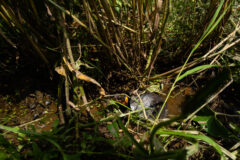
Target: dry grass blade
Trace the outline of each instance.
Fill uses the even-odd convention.
[[[111,48],[105,43],[104,43],[102,39],[94,33],[91,33],[90,31],[88,27],[74,15],[72,14],[67,10],[63,8],[51,0],[48,0],[48,1],[58,8],[65,13],[73,18],[77,23],[88,31],[90,32],[92,36],[98,40],[102,45],[108,48]]]
[[[149,80],[149,78],[151,73],[155,62],[161,50],[162,43],[163,39],[163,35],[165,28],[167,20],[169,13],[169,2],[170,1],[166,0],[163,5],[164,6],[163,13],[164,13],[163,16],[163,21],[162,23],[160,36],[157,41],[157,45],[153,52],[153,54],[151,56],[151,60],[149,64],[150,65],[145,67],[147,68],[145,74],[146,75],[147,75]]]
[[[231,38],[235,38],[234,37],[237,31],[238,32],[240,29],[240,22],[239,20],[238,24],[233,32],[231,33],[225,38],[220,42],[213,48],[207,53],[202,57],[206,58],[212,53],[218,49],[220,47],[227,41]]]
[[[115,38],[116,42],[116,46],[121,46],[122,50],[122,52],[120,49],[119,55],[123,60],[126,64],[127,61],[127,58],[128,56],[126,48],[124,43],[123,40],[122,34],[120,33],[119,28],[114,25],[115,24],[111,22],[113,21],[116,22],[117,20],[117,18],[115,16],[112,8],[108,2],[109,1],[103,0],[101,0],[101,3],[105,12],[107,17],[108,17],[108,21],[110,25],[109,27],[110,27],[114,30],[114,34],[113,34]],[[119,51],[118,49],[117,51]]]
[[[95,32],[99,38],[100,36],[97,26],[94,21],[92,15],[91,9],[88,3],[89,2],[86,2],[85,0],[83,1],[84,7],[85,8],[87,13],[86,16],[89,22],[89,29],[91,33],[94,33]],[[94,32],[93,30],[94,28]]]
[[[35,5],[33,0],[28,1],[30,2],[33,12],[37,20],[38,24],[40,24],[40,18],[38,14],[37,9]]]
[[[25,21],[20,14],[20,12],[18,12],[15,14],[14,12],[8,4],[3,1],[3,5],[1,6],[2,12],[3,15],[4,13],[4,17],[7,17],[7,23],[10,22],[12,22],[22,33],[32,45],[34,49],[35,49],[37,53],[48,66],[50,65],[49,61],[48,60],[44,54],[41,49],[38,45],[33,39],[32,35],[31,35],[26,31],[24,25],[20,22]],[[8,24],[11,24],[10,27],[13,25],[10,23]],[[19,15],[16,15],[17,14]]]
[[[10,44],[13,48],[17,49],[16,43],[15,45],[7,36],[6,37],[2,30],[0,27],[0,35]]]

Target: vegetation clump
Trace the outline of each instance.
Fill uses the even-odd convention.
[[[32,0],[16,1],[6,0],[0,2],[0,42],[1,46],[0,83],[0,159],[103,159],[137,159],[240,159],[239,148],[239,94],[239,43],[240,39],[239,2],[234,0],[198,0],[188,1],[180,0],[176,1],[168,0],[121,0],[84,0],[80,1]],[[157,113],[148,118],[146,104],[152,98],[141,98],[146,92],[160,99],[159,103],[150,107],[158,106]],[[131,110],[131,97],[135,97],[138,110]],[[162,112],[169,114],[163,119]]]

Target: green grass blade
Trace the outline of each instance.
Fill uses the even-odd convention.
[[[171,92],[173,91],[174,87],[179,79],[179,77],[180,77],[182,73],[185,68],[186,65],[190,59],[192,55],[195,51],[200,45],[205,38],[212,32],[219,23],[220,21],[223,17],[228,9],[229,9],[230,5],[228,7],[222,14],[218,19],[213,25],[211,24],[207,27],[212,29],[208,29],[207,32],[203,32],[206,34],[203,34],[203,35],[191,51],[189,55],[183,65],[172,86],[170,89],[170,90],[162,106],[165,106],[167,101],[170,96]],[[164,107],[162,107],[157,116],[155,120],[154,126],[153,124],[151,131],[155,126],[156,122],[159,118],[162,112],[163,108]],[[218,7],[221,8],[221,6]],[[213,22],[214,22],[213,20],[212,24]]]
[[[179,81],[184,78],[188,76],[189,75],[193,74],[201,70],[202,70],[215,67],[220,67],[217,65],[200,65],[202,66],[198,66],[192,69],[187,71],[178,78],[177,81]]]
[[[214,140],[207,136],[203,135],[200,134],[200,132],[194,131],[184,131],[174,130],[176,131],[170,130],[159,130],[155,133],[157,134],[164,135],[162,134],[171,135],[179,136],[187,138],[192,138],[197,140],[201,140],[206,142],[213,147],[214,147],[214,149],[218,152],[221,157],[221,159],[226,159],[225,155],[223,154],[225,153],[229,153],[227,154],[230,158],[235,159],[236,159],[236,156],[233,154],[229,152],[224,148],[215,142]],[[196,134],[193,134],[194,133]]]
[[[130,139],[136,147],[140,152],[141,154],[142,152],[142,156],[146,156],[147,157],[148,156],[148,152],[134,139],[133,135],[130,134],[127,129],[123,124],[119,117],[118,118],[118,123],[120,127],[121,127],[123,131]]]
[[[223,5],[225,0],[221,0],[221,1],[215,13],[208,26],[203,35],[203,37],[206,33],[207,35],[207,33],[210,29],[214,23]]]
[[[15,133],[19,135],[20,136],[34,136],[38,138],[44,139],[48,141],[56,147],[62,155],[64,160],[67,160],[66,156],[62,149],[60,145],[53,140],[43,135],[43,134],[31,131],[26,131],[22,130],[17,127],[11,127],[0,125],[0,129]]]

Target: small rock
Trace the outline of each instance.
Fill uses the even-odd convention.
[[[38,117],[39,119],[39,114],[37,113],[36,112],[33,116],[33,120],[37,119]]]
[[[51,104],[51,101],[50,100],[46,100],[45,103],[46,107],[47,106]]]

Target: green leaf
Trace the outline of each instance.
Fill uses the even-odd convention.
[[[192,69],[187,71],[183,74],[180,76],[178,76],[180,77],[176,80],[179,81],[184,78],[188,76],[189,75],[193,74],[199,71],[200,70],[202,70],[214,67],[220,67],[217,65],[200,65],[202,66],[198,66]]]
[[[207,126],[206,131],[211,135],[215,137],[231,138],[229,136],[231,135],[229,131],[220,123],[222,122],[219,122],[213,115],[207,122]]]
[[[141,144],[140,144],[134,139],[133,135],[131,135],[123,124],[119,117],[118,118],[117,116],[119,125],[128,138],[129,138],[136,147],[137,152],[138,150],[139,155],[144,156],[142,157],[147,157],[148,155],[148,153]]]
[[[173,160],[186,160],[187,158],[187,150],[183,149],[179,149],[179,150],[170,151],[166,152],[163,152],[155,154],[155,153],[150,155],[148,158],[145,159],[154,160],[164,160],[168,159]],[[138,157],[139,159],[143,159],[143,157]]]
[[[151,85],[146,89],[150,92],[159,92],[160,88],[160,85],[158,84],[156,85]]]
[[[162,144],[158,138],[154,137],[153,144],[154,144],[155,152],[153,153],[160,153],[164,151],[163,149],[163,145]]]
[[[119,136],[119,129],[118,125],[116,121],[115,121],[111,124],[107,125],[107,128],[111,133],[114,137],[118,138]]]
[[[224,0],[221,0],[221,1],[215,13],[214,14],[214,15],[211,20],[207,28],[204,33],[204,35],[207,34],[208,31],[212,28],[214,27],[212,27],[215,23],[216,25],[216,20],[219,14],[224,3]]]
[[[211,111],[207,105],[206,107],[201,110],[193,120],[198,122],[203,128],[207,133],[216,138],[218,137],[222,137],[227,139],[229,138],[233,138],[237,140],[239,139],[233,134],[225,127],[224,126],[216,117],[215,112]]]
[[[0,146],[4,148],[4,152],[2,152],[0,149],[0,159],[4,159],[5,156],[8,155],[8,160],[9,158],[14,159],[20,159],[20,154],[14,146],[7,141],[9,140],[6,140],[0,133]],[[6,154],[3,153],[5,153],[6,151]]]
[[[1,160],[5,160],[9,159],[9,158],[8,154],[0,150],[0,158]]]
[[[207,82],[205,86],[198,91],[192,98],[188,99],[183,107],[184,110],[183,113],[189,114],[195,111],[205,103],[208,99],[209,98],[220,90],[230,81],[231,75],[229,70],[227,69],[225,69],[218,73],[217,73],[215,77]]]
[[[40,148],[39,147],[36,142],[33,142],[32,147],[33,149],[33,153],[34,159],[43,159],[41,158],[42,156],[42,152]]]
[[[29,136],[33,136],[37,138],[43,139],[48,141],[57,148],[60,153],[61,153],[64,160],[68,159],[66,157],[66,155],[60,145],[54,140],[42,134],[35,132],[26,130],[25,132],[25,130],[21,130],[17,127],[9,127],[1,125],[0,124],[0,129],[6,130],[14,133],[17,133],[20,137],[28,135]]]
[[[230,121],[230,126],[236,133],[240,133],[240,127],[239,129],[238,124],[231,122]]]
[[[221,146],[217,144],[214,140],[204,135],[200,135],[200,133],[196,131],[188,131],[172,130],[158,130],[156,133],[160,135],[172,135],[179,136],[187,138],[192,138],[198,140],[200,139],[201,140],[206,142],[213,147],[214,147],[217,152],[218,152],[222,159],[226,159],[224,155],[222,150],[223,150]],[[234,155],[230,155],[234,157],[236,156]],[[193,134],[194,133],[196,134]]]
[[[0,125],[0,129],[8,131],[15,133],[21,133],[18,127],[10,127],[2,125]]]
[[[54,127],[52,128],[56,130],[59,125],[59,120],[58,119],[54,121],[52,126]]]

